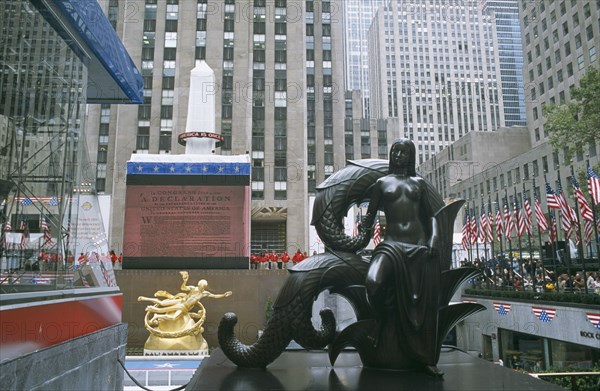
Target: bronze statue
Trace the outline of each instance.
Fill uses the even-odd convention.
[[[279,323],[268,324],[262,337],[253,345],[243,345],[233,336],[234,314],[225,314],[219,329],[219,341],[224,352],[237,366],[264,367],[278,357],[292,338],[306,348],[321,348],[329,344],[330,361],[334,364],[343,347],[354,346],[366,367],[393,369],[422,369],[433,375],[441,375],[436,366],[444,337],[459,320],[486,307],[472,303],[448,305],[453,293],[464,280],[478,273],[477,269],[465,268],[450,270],[453,226],[454,220],[464,201],[457,201],[447,205],[429,181],[415,173],[415,146],[410,140],[400,139],[391,146],[389,163],[379,160],[350,161],[348,166],[333,175],[317,188],[312,222],[326,247],[325,253],[309,258],[290,270],[291,275],[277,298],[273,316]],[[310,324],[312,302],[325,288],[346,297],[357,311],[357,321],[335,335],[335,321],[327,310],[322,310],[323,328],[317,333]],[[369,201],[368,212],[357,237],[351,238],[343,233],[343,219],[351,205]],[[384,210],[387,226],[384,240],[375,249],[370,259],[356,253],[369,243],[376,215],[379,210]],[[303,339],[297,331],[308,327],[317,338]],[[286,334],[279,329],[292,330]]]
[[[206,318],[206,311],[200,300],[206,297],[215,298],[223,298],[229,296],[233,293],[229,291],[222,294],[214,294],[206,290],[208,283],[203,279],[198,282],[197,286],[191,285],[186,285],[189,278],[188,271],[181,271],[182,283],[180,288],[181,292],[173,295],[166,291],[157,291],[152,298],[142,296],[138,297],[138,301],[149,301],[154,304],[146,307],[146,313],[144,321],[145,327],[151,334],[145,344],[145,351],[162,353],[163,352],[176,351],[180,353],[189,352],[207,352],[208,347],[202,335],[204,330],[202,326]],[[193,311],[197,305],[198,311]]]

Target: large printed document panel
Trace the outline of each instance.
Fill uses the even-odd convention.
[[[171,269],[176,268],[199,269],[225,269],[248,268],[250,239],[249,235],[250,217],[250,163],[183,163],[180,168],[176,163],[153,163],[129,162],[125,206],[123,257],[123,269]]]

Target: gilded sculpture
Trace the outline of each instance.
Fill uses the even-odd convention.
[[[189,277],[188,271],[179,271],[182,277],[181,292],[174,295],[161,289],[155,293],[153,298],[142,296],[138,297],[138,301],[148,301],[154,304],[146,306],[146,314],[144,320],[145,327],[150,333],[144,347],[145,354],[183,354],[200,355],[208,353],[208,346],[202,335],[204,330],[202,326],[206,318],[206,309],[200,301],[204,298],[224,298],[233,294],[230,290],[222,294],[214,294],[207,290],[208,282],[202,278],[197,285],[187,285]]]

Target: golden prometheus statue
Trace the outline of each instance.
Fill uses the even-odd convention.
[[[206,290],[208,283],[203,279],[198,282],[197,286],[187,284],[189,277],[188,271],[180,271],[183,280],[180,288],[181,292],[174,295],[162,290],[156,292],[153,299],[142,296],[138,297],[138,301],[149,301],[154,304],[146,307],[146,313],[144,321],[145,328],[151,333],[144,346],[144,355],[171,355],[175,354],[192,355],[208,355],[208,346],[202,335],[204,330],[202,326],[206,318],[206,310],[200,300],[206,297],[215,298],[222,298],[230,296],[233,292],[229,291],[222,294],[214,294]],[[193,310],[198,307],[197,311]]]

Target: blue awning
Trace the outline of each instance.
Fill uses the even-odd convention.
[[[78,55],[88,68],[87,103],[143,103],[143,79],[109,21],[96,0],[37,0],[32,2],[67,43]]]

